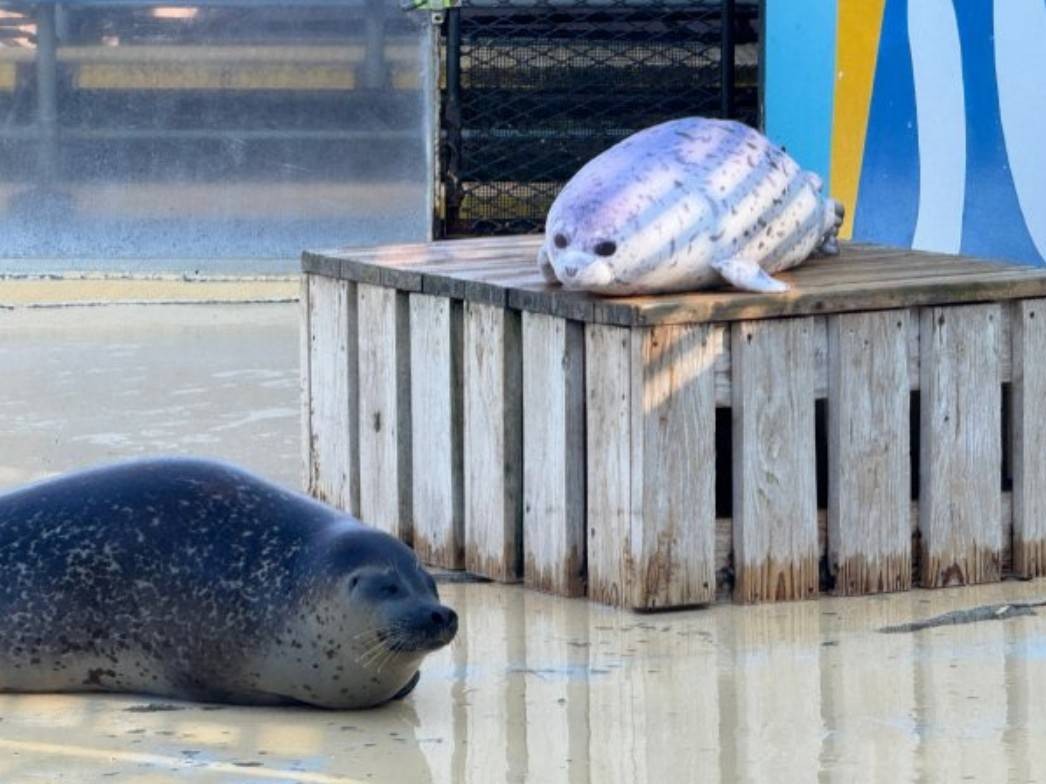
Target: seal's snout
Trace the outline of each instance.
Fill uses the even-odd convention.
[[[427,640],[427,647],[433,649],[438,648],[450,643],[456,635],[458,628],[458,617],[454,609],[441,605],[433,605],[427,611],[419,631]]]
[[[440,606],[432,611],[430,617],[436,636],[445,643],[449,643],[455,636],[458,628],[458,617],[455,611],[448,607]]]

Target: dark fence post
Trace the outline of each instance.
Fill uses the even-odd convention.
[[[460,7],[451,7],[446,14],[445,74],[446,91],[443,115],[444,142],[443,157],[443,223],[440,234],[446,238],[448,228],[457,224],[460,201],[460,171],[462,136],[461,97],[461,28]]]
[[[734,0],[721,0],[720,76],[721,80],[720,97],[720,113],[722,118],[730,118],[734,116],[735,57],[734,40],[735,4]]]

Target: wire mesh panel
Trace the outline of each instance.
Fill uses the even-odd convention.
[[[441,195],[436,234],[444,236],[541,232],[547,210],[562,185],[583,163],[631,133],[669,119],[686,116],[729,116],[758,125],[758,3],[728,0],[646,1],[640,0],[466,0],[448,13],[442,39],[445,68],[442,101]]]

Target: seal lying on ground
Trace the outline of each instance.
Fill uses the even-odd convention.
[[[814,252],[837,253],[836,234],[844,215],[842,205],[821,195],[822,183],[816,174],[804,171],[785,152],[756,131],[738,122],[686,117],[637,132],[588,162],[565,186],[548,211],[545,241],[537,259],[546,278],[567,288],[613,295],[642,294],[706,288],[728,283],[749,291],[778,292],[789,287],[769,274],[796,266]]]
[[[363,708],[408,694],[417,681],[419,664],[426,654],[449,643],[457,631],[457,614],[439,603],[436,586],[411,550],[397,540],[327,506],[222,463],[189,459],[154,459],[121,464],[59,477],[0,496],[0,691],[95,691],[138,692],[182,699],[245,704],[305,703],[328,708]]]

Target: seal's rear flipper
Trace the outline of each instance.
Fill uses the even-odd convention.
[[[390,699],[395,700],[399,700],[404,698],[410,694],[413,691],[420,679],[420,671],[417,671],[403,688]]]
[[[754,261],[743,259],[735,258],[710,262],[711,266],[727,281],[734,286],[743,290],[762,293],[773,293],[787,291],[790,287],[785,283],[775,279],[769,275]]]

